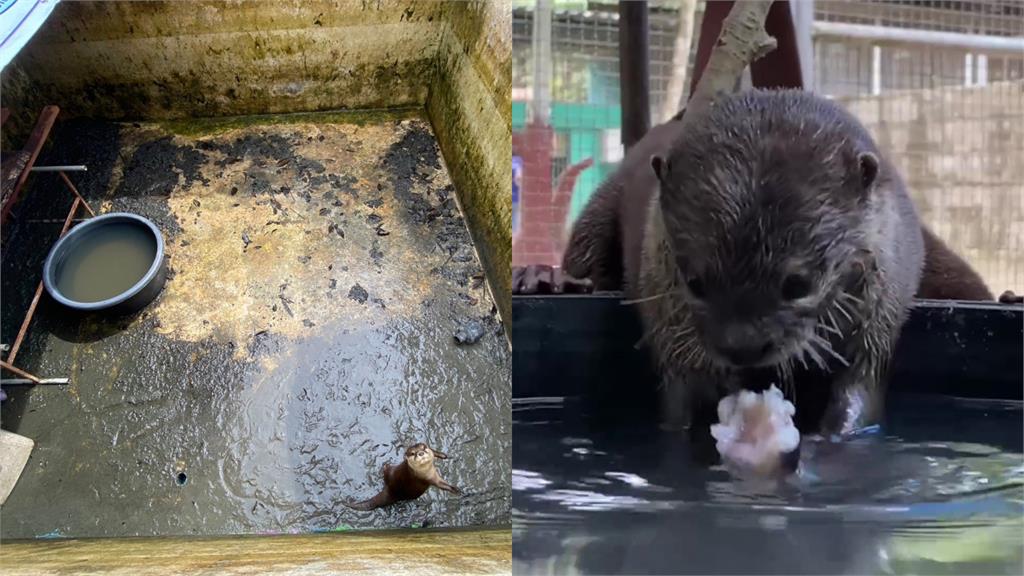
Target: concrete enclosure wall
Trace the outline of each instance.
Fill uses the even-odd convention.
[[[901,172],[924,222],[978,270],[994,294],[1010,289],[1018,293],[1024,291],[1024,124],[1024,82],[1005,82],[982,87],[934,89],[840,99],[865,124]]]
[[[59,104],[63,118],[78,116],[108,119],[160,120],[368,108],[426,107],[503,318],[510,317],[511,154],[511,6],[505,1],[346,0],[339,2],[312,0],[255,1],[65,2],[56,8],[50,19],[2,75],[3,103],[15,109],[9,127],[25,127],[44,104]]]
[[[445,12],[452,31],[443,35],[440,53],[440,75],[428,94],[427,108],[453,181],[457,189],[484,266],[491,280],[493,294],[503,318],[511,319],[511,217],[512,211],[511,118],[511,9],[507,2],[476,1],[455,3]]]
[[[250,2],[127,2],[63,2],[4,74],[4,99],[35,109],[44,104],[58,104],[67,115],[115,119],[159,119],[423,105],[434,70],[441,35],[443,3],[396,0],[335,2],[291,0],[276,2],[259,0]]]

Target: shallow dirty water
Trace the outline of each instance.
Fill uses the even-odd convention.
[[[413,112],[367,122],[305,115],[292,123],[252,121],[213,133],[172,134],[155,125],[72,122],[61,126],[49,162],[87,163],[91,171],[74,179],[95,209],[136,212],[154,221],[165,232],[170,278],[157,301],[136,317],[114,320],[72,316],[45,300],[16,363],[45,377],[71,377],[69,387],[6,388],[11,398],[2,405],[3,427],[34,439],[37,445],[26,470],[3,510],[3,538],[242,533],[285,533],[419,525],[458,526],[510,522],[510,353],[429,124]],[[3,338],[10,343],[31,295],[44,254],[34,254],[32,246],[51,242],[66,208],[59,182],[38,178],[7,233],[11,243],[3,262]],[[403,446],[424,440],[452,457],[438,464],[442,477],[465,490],[462,499],[433,489],[416,501],[373,512],[355,512],[341,503],[370,497],[380,489],[379,471],[384,462],[398,463]],[[483,326],[483,337],[473,345],[458,344],[454,336],[468,324]]]
[[[100,302],[122,294],[144,278],[154,263],[158,249],[157,239],[149,230],[132,223],[116,223],[102,226],[82,236],[78,244],[70,249],[63,265],[57,266],[55,276],[57,290],[68,299],[79,302]]]
[[[1024,458],[1021,445],[1022,407],[1020,402],[910,396],[891,399],[884,428],[838,444],[804,438],[799,473],[777,482],[740,480],[720,466],[708,468],[694,464],[684,434],[664,432],[652,424],[621,423],[584,415],[583,402],[558,398],[517,399],[514,407],[513,534],[514,571],[541,574],[1019,574],[1024,557]]]

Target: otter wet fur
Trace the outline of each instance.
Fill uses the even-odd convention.
[[[984,301],[993,301],[994,297],[981,277],[968,263],[951,249],[936,235],[926,227],[922,229],[926,255],[921,281],[916,296],[917,298],[947,300]]]
[[[367,511],[404,501],[413,500],[421,496],[431,486],[459,495],[463,494],[460,489],[445,482],[440,476],[435,465],[436,459],[448,459],[447,455],[431,448],[422,442],[407,448],[403,462],[396,466],[384,464],[381,473],[385,486],[377,495],[365,501],[344,504],[350,508],[362,511]]]
[[[803,91],[755,91],[723,96],[664,151],[648,156],[648,169],[656,179],[651,190],[622,189],[617,203],[641,197],[646,215],[638,246],[623,241],[623,284],[639,309],[645,333],[662,375],[664,415],[670,428],[688,424],[692,434],[706,438],[718,399],[741,388],[763,388],[775,380],[795,405],[800,432],[845,433],[880,420],[885,379],[892,352],[920,280],[925,252],[920,223],[898,174],[882,156],[862,124],[837,104]]]

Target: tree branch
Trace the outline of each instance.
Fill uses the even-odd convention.
[[[705,113],[721,94],[733,92],[742,73],[747,66],[775,49],[777,41],[766,33],[764,23],[772,4],[772,0],[736,0],[723,24],[721,33],[711,54],[706,68],[686,108],[683,119]]]

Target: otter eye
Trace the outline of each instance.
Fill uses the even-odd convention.
[[[705,296],[705,289],[703,281],[699,278],[691,278],[686,283],[688,289],[693,296],[698,299],[703,299]]]
[[[796,300],[808,296],[811,291],[811,284],[809,279],[804,276],[796,274],[790,274],[784,280],[782,287],[782,295],[785,300]]]

